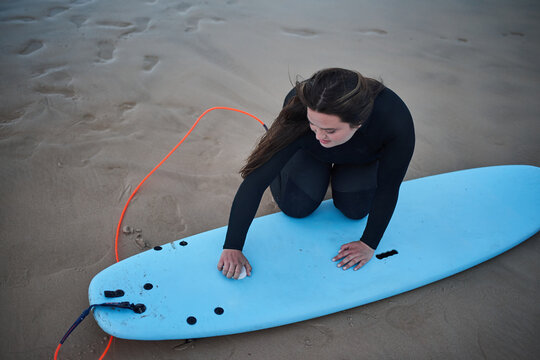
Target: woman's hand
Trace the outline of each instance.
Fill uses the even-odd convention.
[[[356,265],[354,269],[355,271],[359,269],[369,261],[372,257],[374,253],[374,250],[363,242],[361,241],[355,241],[342,245],[336,257],[331,260],[334,261],[343,260],[336,266],[341,267],[345,270]]]
[[[224,276],[230,279],[232,276],[234,279],[238,279],[244,265],[247,276],[251,276],[251,272],[252,268],[247,259],[240,250],[228,249],[223,249],[220,259],[217,266],[218,270],[222,272]]]

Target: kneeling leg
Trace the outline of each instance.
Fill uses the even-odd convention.
[[[377,187],[377,173],[378,163],[376,162],[366,165],[335,165],[332,171],[332,196],[334,204],[346,217],[353,219],[360,219],[364,217],[369,213]]]
[[[280,174],[270,185],[271,191],[274,198],[280,209],[289,216],[299,218],[305,217],[312,213],[321,203],[327,190],[330,178],[331,164],[326,163],[319,161],[303,150],[299,150],[289,161],[282,170]]]

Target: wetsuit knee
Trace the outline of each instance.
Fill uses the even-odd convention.
[[[300,149],[285,166],[280,173],[270,185],[271,192],[274,199],[279,207],[286,215],[297,218],[302,218],[307,216],[314,212],[323,200],[328,187],[330,176],[331,165],[320,161]]]
[[[345,216],[351,219],[358,220],[363,218],[368,215],[370,210],[375,191],[368,191],[345,193],[333,191],[333,202],[336,208],[340,210]]]
[[[347,218],[355,220],[359,220],[363,218],[368,215],[369,211],[368,207],[363,209],[356,208],[344,207],[340,207],[336,206]]]
[[[314,205],[316,206],[306,206],[306,204],[302,204],[301,206],[285,206],[281,207],[282,212],[288,216],[296,218],[303,218],[308,216],[315,211],[317,207],[315,203]]]
[[[308,196],[297,188],[297,191],[288,194],[288,196],[284,198],[275,198],[276,202],[284,214],[296,218],[303,218],[308,216],[315,211],[320,204],[320,202],[315,201]]]

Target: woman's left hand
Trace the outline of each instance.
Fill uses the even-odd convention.
[[[374,253],[374,249],[373,249],[361,241],[355,241],[342,245],[337,255],[331,260],[334,261],[343,260],[336,266],[344,268],[342,270],[346,270],[351,267],[355,266],[354,269],[355,271],[359,269],[369,261],[372,257]]]

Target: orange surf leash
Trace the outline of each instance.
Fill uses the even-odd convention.
[[[203,112],[197,119],[188,131],[175,147],[154,167],[138,185],[132,193],[125,205],[122,212],[117,226],[114,246],[116,262],[119,262],[118,245],[121,226],[129,204],[140,188],[157,169],[161,167],[166,160],[170,157],[187,138],[205,115],[214,110],[226,110],[233,111],[244,114],[256,120],[267,130],[268,129],[264,122],[255,116],[245,111],[229,107],[212,107]],[[60,349],[64,342],[75,328],[90,312],[95,307],[102,306],[126,308],[134,310],[134,304],[130,304],[126,301],[121,303],[115,303],[93,304],[83,312],[64,336],[58,345],[54,354],[54,360],[57,360]],[[103,360],[110,348],[114,337],[110,336],[108,343],[99,360]]]

